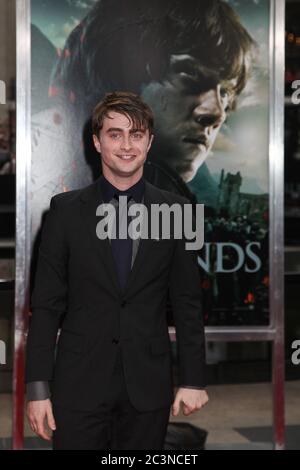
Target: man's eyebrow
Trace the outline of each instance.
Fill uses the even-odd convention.
[[[114,127],[110,127],[112,128],[107,129],[107,132],[122,132],[125,130],[120,128]],[[133,129],[132,129],[128,132],[133,133],[140,132],[145,133],[146,131],[146,129],[140,128],[135,128]]]
[[[113,132],[114,131],[123,132],[123,129],[119,128],[112,127],[108,129],[107,132]]]
[[[141,132],[142,133],[146,133],[146,129],[142,128],[133,128],[135,129],[131,129],[130,132],[131,133]]]

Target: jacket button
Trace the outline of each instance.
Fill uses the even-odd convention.
[[[119,343],[119,340],[115,338],[112,340],[112,343],[117,344]]]

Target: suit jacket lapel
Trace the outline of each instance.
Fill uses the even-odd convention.
[[[147,244],[147,240],[141,238],[133,242],[135,246],[136,243],[135,251],[133,245],[133,257],[135,253],[135,257],[131,271],[126,283],[125,288],[126,294],[134,284],[135,279],[138,279],[137,275],[144,263],[148,253]],[[152,203],[159,203],[159,191],[151,184],[145,181],[145,192],[143,204],[146,206],[148,213],[148,227],[150,232],[150,219],[151,207]]]
[[[102,218],[96,215],[97,208],[103,201],[100,185],[100,179],[98,178],[95,182],[84,190],[81,195],[81,211],[84,222],[91,241],[91,246],[95,256],[99,256],[101,261],[104,265],[114,284],[114,287],[119,291],[121,291],[114,259],[108,238],[101,240],[96,236],[96,228],[97,224]]]

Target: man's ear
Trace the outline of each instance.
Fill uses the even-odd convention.
[[[101,145],[98,137],[94,134],[93,135],[93,139],[94,145],[97,151],[97,152],[101,153]]]
[[[149,142],[148,144],[147,151],[148,153],[151,147],[154,136],[154,134],[151,134],[149,138]]]

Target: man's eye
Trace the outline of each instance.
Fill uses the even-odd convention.
[[[220,90],[220,94],[222,98],[225,98],[229,96],[229,90],[225,88],[221,88]]]
[[[142,138],[142,134],[138,133],[136,133],[132,134],[133,138],[136,139],[141,139]]]
[[[195,82],[199,81],[199,77],[196,71],[190,70],[182,70],[178,72],[177,71],[177,75],[182,79],[186,81],[191,81]]]
[[[116,139],[120,137],[120,134],[114,133],[112,133],[110,134],[111,138]]]
[[[196,74],[191,71],[187,71],[183,70],[179,72],[176,73],[181,77],[183,77],[196,78]]]
[[[187,77],[196,79],[198,75],[197,71],[193,65],[194,64],[192,64],[188,62],[180,62],[180,61],[172,65],[174,66],[172,68],[172,69],[174,73],[182,77]]]

